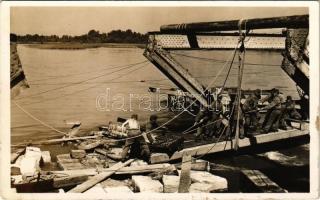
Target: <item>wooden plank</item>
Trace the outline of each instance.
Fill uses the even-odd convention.
[[[77,186],[69,191],[67,192],[70,193],[80,193],[85,191],[89,189],[100,182],[104,180],[113,174],[118,170],[134,161],[134,159],[130,159],[124,163],[120,162],[114,165],[110,168],[112,171],[108,172],[103,172],[99,174],[96,175],[89,180]]]
[[[147,173],[156,171],[161,170],[165,168],[168,168],[173,165],[167,164],[162,164],[146,165],[130,167],[124,167],[116,172],[116,174],[134,174]]]
[[[68,170],[79,169],[85,169],[85,166],[79,162],[63,162],[61,163],[61,162],[57,164],[64,170]]]
[[[201,161],[197,162],[192,162],[191,165],[191,170],[200,171],[207,171],[210,166],[209,167],[209,162],[207,161]],[[177,164],[176,167],[179,169],[181,169],[181,164]]]
[[[239,140],[239,148],[241,148],[253,146],[258,146],[258,145],[276,141],[284,140],[297,137],[309,135],[309,129],[307,126],[306,130],[296,130],[296,129],[284,131],[274,132],[266,134],[257,135],[250,139],[246,138]],[[172,160],[181,159],[184,153],[187,152],[191,153],[191,156],[196,155],[200,155],[209,154],[226,151],[231,150],[233,149],[232,144],[234,144],[235,140],[234,139],[231,141],[225,141],[216,143],[214,147],[212,146],[215,144],[208,144],[184,149],[180,151],[175,152],[171,157],[170,160]]]
[[[92,176],[97,175],[99,171],[97,169],[93,168],[88,168],[90,169],[81,169],[67,170],[61,171],[63,170],[55,171],[46,171],[44,172],[49,172],[55,174],[65,174],[71,176],[79,176],[83,175]]]
[[[78,149],[83,150],[90,150],[95,148],[102,144],[103,144],[103,142],[99,140],[95,141],[88,143],[86,141],[82,143],[80,143],[80,146],[79,144]]]
[[[159,55],[158,54],[162,54],[156,50],[152,50],[157,52],[157,55],[156,53],[147,51],[143,55],[150,60],[159,70],[163,73],[174,83],[180,88],[184,91],[188,91],[189,93],[194,95],[194,96],[200,103],[206,107],[208,106],[208,104],[206,98],[201,95],[200,94],[196,88],[195,88],[180,74],[168,63]]]
[[[168,168],[172,167],[173,169],[173,165],[169,164],[165,163],[167,164],[162,164],[146,165],[130,167],[124,167],[116,171],[115,174],[137,174],[153,172],[164,169],[164,168]],[[91,176],[96,175],[100,172],[111,172],[114,170],[109,168],[107,169],[102,169],[98,170],[94,168],[90,168],[88,169],[71,170],[59,171],[50,171],[50,173],[59,174],[63,174],[61,173],[71,176],[77,176],[84,175]]]
[[[187,151],[186,153],[184,153],[182,160],[181,170],[179,186],[178,191],[178,193],[188,193],[189,191],[190,186],[191,182],[190,172],[191,170],[191,158],[192,160],[191,153],[190,155]]]
[[[11,163],[14,163],[20,155],[21,155],[25,152],[25,148],[20,148],[15,151],[16,152],[11,153]]]
[[[287,191],[282,188],[274,182],[271,180],[264,174],[261,171],[257,170],[241,170],[241,171],[245,176],[248,180],[252,182],[256,188],[258,190],[264,193],[287,193]]]
[[[82,183],[88,180],[88,176],[86,175],[81,175],[77,176],[68,176],[64,177],[54,178],[53,185],[54,188],[60,188],[74,186]],[[63,172],[64,171],[60,172],[63,173]]]
[[[55,143],[62,142],[71,141],[78,140],[93,139],[100,137],[101,136],[86,136],[82,137],[74,137],[68,138],[54,139],[42,141],[36,142],[31,144],[46,144]]]
[[[109,153],[108,152],[106,149],[96,148],[95,148],[94,152],[101,154],[105,156]]]

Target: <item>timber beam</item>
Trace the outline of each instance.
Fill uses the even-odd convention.
[[[252,19],[234,20],[226,21],[206,22],[192,23],[180,24],[176,24],[164,25],[160,27],[160,31],[164,33],[192,33],[201,32],[222,31],[226,31],[239,30],[239,23],[242,29],[250,30],[253,29],[257,29],[280,28],[309,28],[309,15],[296,15],[294,16],[275,17],[269,18],[260,18]]]
[[[157,44],[151,44],[153,45],[145,50],[144,56],[150,61],[163,73],[174,83],[182,90],[188,92],[194,96],[196,100],[198,100],[203,107],[208,107],[208,102],[204,94],[204,87],[194,78],[177,62],[170,56],[168,52],[155,46]]]
[[[239,149],[242,149],[248,147],[256,147],[264,144],[283,140],[287,140],[292,138],[296,138],[309,135],[309,129],[308,126],[305,130],[301,130],[295,129],[291,130],[274,132],[266,134],[263,134],[257,135],[251,138],[246,138],[239,140]],[[191,153],[192,156],[196,156],[208,154],[212,154],[222,152],[233,150],[234,150],[233,145],[235,143],[235,139],[234,139],[230,141],[225,141],[211,144],[207,144],[194,147],[186,148],[180,151],[176,151],[170,158],[170,160],[182,159],[184,153],[187,152]]]

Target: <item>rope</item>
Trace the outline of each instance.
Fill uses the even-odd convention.
[[[88,74],[95,73],[95,71],[88,71],[86,72],[76,73],[60,75],[61,76],[48,76],[48,78],[44,79],[29,80],[28,83],[30,83],[46,80],[61,78],[68,77],[68,78],[70,77],[86,74],[86,75]],[[124,65],[115,66],[110,68],[106,67],[102,67],[106,69],[99,70],[101,71],[99,72],[103,71],[119,68],[124,67],[129,65],[133,65],[140,64],[146,61],[140,61],[142,62],[138,62]]]
[[[23,108],[18,104],[17,105],[16,101],[13,101],[14,104],[22,111],[30,117],[44,126],[54,131],[62,134],[67,135],[67,133],[59,130],[47,124],[34,116]]]
[[[163,127],[174,120],[178,117],[183,113],[184,113],[186,109],[190,108],[196,101],[195,99],[187,108],[186,108],[178,114],[176,115],[171,119],[164,123],[160,126],[156,128],[145,133],[146,134],[150,133]],[[31,117],[45,126],[60,133],[67,134],[63,132],[61,132],[53,127],[46,124],[40,120],[36,118],[29,113],[28,113],[21,107],[15,102],[14,102],[17,106],[25,112]],[[216,81],[217,77],[221,74],[223,70],[226,66],[226,63],[220,70],[213,80],[213,81],[210,82],[206,89],[206,90]],[[114,139],[111,141],[124,141],[124,140],[136,138],[141,136],[143,134],[139,134],[139,135],[122,139]],[[238,45],[237,43],[237,45],[234,50],[235,52]],[[77,92],[79,92],[78,90]]]
[[[238,144],[240,128],[240,121],[241,97],[241,89],[243,74],[244,65],[245,51],[245,47],[244,42],[246,34],[247,33],[242,34],[242,24],[243,20],[241,19],[239,22],[238,27],[239,25],[239,42],[241,42],[240,52],[239,57],[239,66],[238,85],[238,90],[237,97],[238,95],[237,102],[237,108],[238,106],[237,113],[237,121],[236,128],[235,143],[234,147],[236,151],[238,148]],[[245,20],[244,29],[245,31],[246,29],[246,22]]]
[[[193,56],[184,54],[171,52],[171,54],[172,54],[185,57],[195,59],[201,60],[209,62],[223,63],[228,61],[225,60],[222,60],[209,58]],[[254,63],[244,63],[247,65],[264,66],[262,67],[266,66],[270,66],[279,67],[279,64],[270,64]],[[239,62],[234,62],[237,63]]]
[[[191,102],[189,106],[188,106],[182,111],[169,120],[162,124],[160,126],[149,131],[144,133],[144,134],[148,134],[161,128],[173,121],[178,117],[181,115],[197,101],[198,100],[193,100],[195,101]],[[222,66],[222,67],[218,73],[217,73],[215,77],[208,85],[205,89],[206,90],[208,90],[222,72],[226,66],[227,62]],[[124,141],[128,139],[132,139],[137,138],[142,136],[142,134],[140,134],[138,135],[121,139],[111,139],[111,141]],[[238,45],[238,43],[234,49],[235,52],[237,49]]]
[[[226,83],[229,76],[229,74],[233,65],[233,64],[235,57],[237,51],[234,51],[233,57],[229,68],[225,79],[222,87],[221,92],[222,92],[224,88]],[[196,124],[192,126],[185,130],[182,134],[186,134],[191,132],[195,130],[196,129],[191,129],[192,127],[196,126]],[[203,126],[200,127],[206,127],[207,125]],[[191,130],[190,132],[189,130],[190,128]],[[209,125],[212,123],[207,124]],[[215,123],[214,121],[213,123]]]
[[[34,94],[30,94],[32,95],[22,97],[17,99],[17,100],[22,99],[28,98],[31,97],[36,96],[47,93],[53,91],[69,87],[76,85],[92,80],[108,75],[112,74],[113,73],[118,72],[125,69],[130,68],[137,65],[148,62],[146,61],[142,61],[144,62],[138,63],[140,64],[128,65],[118,70],[114,71],[110,73],[110,72],[97,76],[77,82],[70,84],[59,87],[54,88],[49,90],[44,91]]]
[[[218,122],[219,121],[223,120],[223,118],[219,118],[221,119],[218,119],[214,121],[201,126],[201,127],[205,127]],[[186,131],[182,132],[182,134],[187,134],[192,132],[198,129],[196,128],[194,128],[190,130],[187,129]]]
[[[28,103],[26,104],[22,104],[25,105],[29,105],[37,103],[41,103],[42,102],[54,100],[64,97],[77,93],[79,93],[93,88],[99,85],[100,84],[96,84],[94,85],[84,89],[78,90],[75,91],[64,95],[58,96],[54,98],[50,98],[35,102]],[[129,73],[131,73],[140,69],[146,66],[147,65],[144,65],[128,72],[127,73],[114,78],[109,80],[110,81],[120,78],[127,75]]]

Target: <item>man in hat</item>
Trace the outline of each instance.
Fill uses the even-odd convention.
[[[274,87],[271,91],[271,94],[265,98],[261,100],[262,103],[268,101],[269,103],[268,105],[261,109],[263,110],[267,110],[267,111],[262,127],[262,133],[268,133],[272,131],[277,131],[279,127],[279,121],[281,114],[281,99],[279,90],[275,88]]]
[[[260,118],[260,114],[258,108],[258,103],[261,97],[261,91],[260,89],[256,89],[252,94],[247,97],[243,105],[243,109],[245,121],[245,130],[246,132],[251,131],[256,131],[258,127],[258,123]]]
[[[287,119],[294,119],[298,120],[302,118],[301,114],[297,111],[295,107],[295,103],[292,98],[291,96],[287,96],[286,99],[285,103],[284,103],[282,112],[280,118],[280,128],[286,130],[287,128],[287,123],[290,127],[291,126],[291,122]]]
[[[204,135],[206,132],[207,127],[206,126],[207,122],[211,119],[211,109],[207,108],[203,108],[202,110],[201,107],[198,113],[195,118],[195,122],[193,126],[196,127],[197,127],[197,131],[194,136],[195,136],[195,141],[198,141],[204,139]]]
[[[222,95],[217,96],[217,100],[213,101],[211,105],[211,112],[208,114],[211,114],[206,124],[206,133],[207,137],[211,138],[213,136],[217,138],[219,137],[219,132],[221,128],[221,116],[223,113],[223,105],[221,99],[222,101]]]

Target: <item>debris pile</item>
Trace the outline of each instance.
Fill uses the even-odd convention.
[[[174,193],[179,192],[179,185],[181,185],[181,163],[171,163],[169,155],[163,152],[157,152],[153,151],[148,162],[136,158],[121,162],[122,146],[125,140],[110,140],[110,138],[123,138],[123,134],[115,136],[110,133],[109,129],[102,128],[101,130],[89,133],[97,138],[85,136],[83,138],[75,136],[78,139],[72,140],[69,138],[68,142],[73,141],[75,148],[63,154],[53,155],[48,151],[42,151],[39,147],[31,146],[15,149],[11,155],[11,185],[19,192],[46,192],[69,193],[135,193],[139,192],[144,193]],[[219,192],[227,190],[227,182],[225,178],[216,176],[208,172],[209,166],[209,162],[202,160],[193,160],[190,163],[190,177],[192,181],[189,185],[191,192]],[[44,165],[55,166],[55,169],[48,169],[43,167]],[[55,141],[64,143],[66,139]],[[111,133],[115,134],[118,132],[114,131]]]

